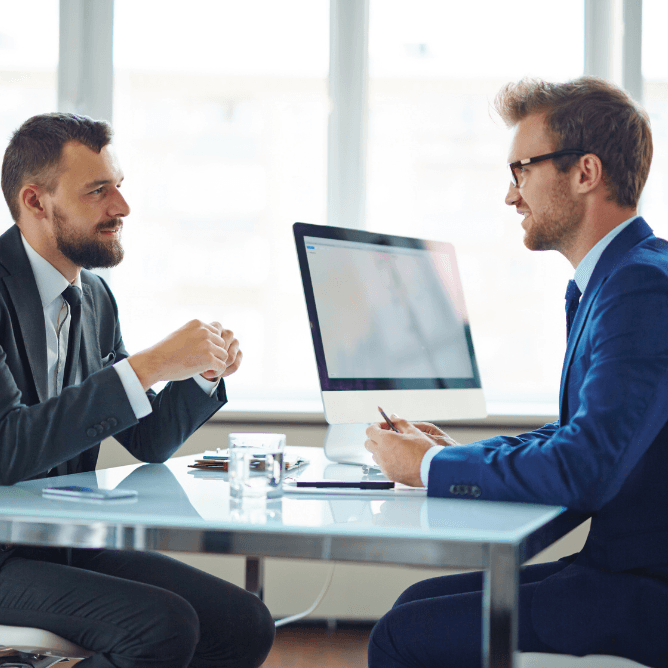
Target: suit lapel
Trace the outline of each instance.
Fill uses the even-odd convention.
[[[33,272],[22,242],[18,227],[14,226],[0,238],[0,255],[3,264],[10,274],[3,278],[18,319],[20,330],[20,336],[17,332],[16,340],[24,343],[32,375],[40,402],[47,401],[47,356],[45,323],[41,300]]]
[[[560,420],[566,419],[567,407],[565,403],[565,390],[568,378],[568,374],[578,342],[582,333],[590,311],[597,294],[609,275],[619,264],[627,253],[640,242],[653,234],[651,229],[642,218],[638,218],[614,238],[604,251],[596,265],[593,273],[582,297],[573,323],[568,341],[562,372],[560,390]]]

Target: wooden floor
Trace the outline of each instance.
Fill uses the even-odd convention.
[[[340,624],[335,628],[328,629],[324,623],[290,625],[277,629],[276,639],[269,655],[262,668],[367,668],[367,648],[368,640],[373,624]],[[63,668],[74,667],[78,661],[57,663],[55,668]]]
[[[328,629],[325,625],[295,625],[278,628],[274,644],[263,668],[340,668],[367,668],[367,649],[368,639],[373,624],[340,624],[335,628]]]

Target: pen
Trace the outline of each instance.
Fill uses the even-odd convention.
[[[293,483],[296,487],[327,488],[350,488],[367,490],[376,489],[394,489],[395,483],[391,481],[306,481],[298,480]]]
[[[378,409],[384,419],[390,428],[395,432],[399,433],[399,430],[397,429],[389,418],[380,406],[378,406]]]

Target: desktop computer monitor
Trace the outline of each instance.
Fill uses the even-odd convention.
[[[295,223],[293,227],[320,383],[326,420],[330,424],[379,422],[378,407],[412,421],[437,421],[486,417],[486,409],[454,249],[451,244],[350,229]]]

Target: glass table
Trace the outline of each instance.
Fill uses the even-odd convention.
[[[174,457],[165,464],[141,464],[53,478],[30,481],[3,488],[0,497],[0,543],[91,548],[180,551],[247,556],[247,588],[262,595],[262,557],[282,557],[432,567],[484,568],[483,667],[511,668],[517,640],[517,610],[519,566],[577,526],[585,519],[560,507],[475,500],[427,498],[425,490],[406,489],[373,491],[286,493],[282,498],[265,502],[239,503],[230,497],[227,473],[189,468],[196,456]],[[375,477],[359,467],[328,463],[321,449],[288,447],[288,459],[302,457],[311,463],[289,472],[288,477],[323,478],[353,480]],[[92,487],[137,489],[137,500],[96,503],[46,499],[41,495],[42,487],[68,484]]]

